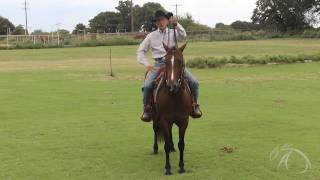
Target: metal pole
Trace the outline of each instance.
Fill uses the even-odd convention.
[[[178,4],[176,4],[172,6],[175,6],[176,13],[176,17],[178,17],[178,7],[183,5]]]
[[[110,47],[109,52],[110,57],[109,55],[110,69],[110,76],[113,77],[114,75],[113,76],[112,62],[112,52]]]
[[[52,29],[51,36],[51,44],[53,44],[54,36],[53,31]],[[48,43],[49,45],[49,41],[50,39],[48,34],[48,36]]]
[[[26,0],[25,0],[24,4],[25,16],[25,35],[27,35],[28,31],[28,23],[27,10],[27,4]]]
[[[58,41],[58,48],[60,45],[60,41],[59,30],[57,31]]]
[[[131,1],[131,14],[130,12],[131,16],[131,32],[134,32],[134,26],[133,13],[133,4],[132,0]]]

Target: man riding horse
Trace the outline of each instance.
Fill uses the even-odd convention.
[[[172,13],[166,13],[160,10],[156,11],[154,20],[158,29],[154,31],[147,35],[147,36],[141,44],[137,51],[137,58],[138,62],[146,67],[147,73],[143,89],[143,95],[144,111],[140,119],[145,122],[150,122],[152,119],[152,108],[150,99],[154,88],[156,78],[157,78],[160,67],[165,65],[165,59],[166,51],[163,45],[164,44],[170,48],[175,47],[176,45],[176,39],[183,39],[187,37],[186,32],[184,28],[177,22],[177,18],[172,15]],[[191,74],[189,70],[185,69],[185,77],[188,81],[190,86],[191,92],[193,96],[192,111],[190,115],[194,118],[200,118],[202,115],[202,113],[197,102],[198,98],[198,92],[199,84],[195,77]],[[155,66],[150,65],[145,54],[151,49],[152,56],[155,61]],[[168,27],[169,23],[173,25],[175,29],[171,29]],[[173,32],[176,31],[176,33]]]

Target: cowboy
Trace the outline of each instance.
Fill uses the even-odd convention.
[[[178,40],[186,38],[186,32],[184,28],[177,22],[177,18],[171,13],[166,13],[161,10],[157,10],[155,14],[154,20],[158,29],[148,34],[141,44],[137,51],[137,58],[138,62],[146,67],[148,73],[146,77],[143,89],[143,95],[144,111],[140,119],[145,122],[150,122],[152,119],[152,108],[148,100],[152,94],[156,78],[157,78],[158,72],[161,66],[165,65],[165,59],[166,51],[163,46],[163,43],[171,48],[175,47],[174,30],[168,28],[169,23],[175,26],[176,33],[176,37]],[[193,97],[192,112],[190,115],[194,118],[200,118],[202,115],[202,113],[197,102],[198,98],[198,90],[199,84],[195,77],[191,74],[189,70],[185,69],[185,76],[189,82]],[[151,49],[152,56],[155,61],[155,66],[150,65],[147,59],[146,54]]]

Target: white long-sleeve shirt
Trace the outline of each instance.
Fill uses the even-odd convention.
[[[150,65],[147,59],[146,54],[150,49],[152,54],[153,59],[161,58],[165,56],[166,55],[166,51],[163,46],[163,43],[167,45],[167,46],[171,48],[175,46],[174,31],[173,29],[166,28],[163,32],[159,29],[156,30],[147,35],[147,36],[140,45],[137,51],[137,59],[138,63],[142,64],[146,67]],[[187,35],[185,29],[178,23],[176,27],[176,34],[177,40],[185,39]]]

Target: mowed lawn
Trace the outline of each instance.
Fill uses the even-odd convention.
[[[258,179],[307,179],[316,180],[320,178],[320,80],[320,63],[225,68],[217,69],[191,70],[201,83],[200,102],[205,116],[200,120],[191,120],[186,135],[185,164],[187,174],[178,175],[178,152],[171,154],[171,161],[174,175],[168,178],[163,175],[165,156],[162,144],[158,155],[152,155],[153,136],[151,124],[140,122],[139,117],[142,109],[141,96],[141,88],[144,71],[143,67],[137,64],[135,52],[138,46],[117,46],[112,48],[115,78],[108,77],[108,66],[109,47],[79,48],[33,50],[8,50],[0,51],[0,179],[227,179],[241,179],[245,180]],[[227,56],[291,54],[311,54],[318,53],[320,49],[320,40],[286,39],[271,40],[200,43],[189,43],[185,53],[186,59],[196,56]],[[275,161],[270,161],[269,154],[275,147],[289,144],[305,153],[312,163],[312,168],[303,174],[299,174],[305,167],[304,159],[293,153],[288,162],[288,171],[283,164],[277,168],[281,158],[286,152],[282,152]],[[224,147],[234,147],[234,153],[225,153],[220,150]],[[174,127],[174,140],[177,148],[177,128]]]

